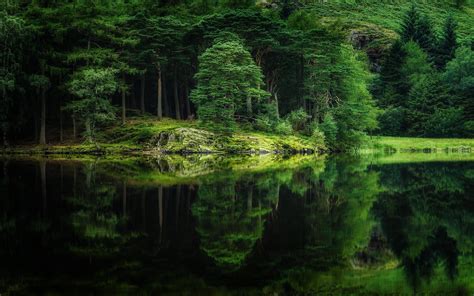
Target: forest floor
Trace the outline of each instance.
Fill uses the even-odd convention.
[[[426,138],[404,137],[390,137],[382,136],[380,137],[372,137],[373,145],[374,149],[397,152],[474,152],[474,139],[448,138]]]
[[[280,153],[285,154],[322,152],[326,150],[323,144],[315,142],[308,137],[299,134],[285,135],[280,135],[241,128],[230,135],[211,132],[199,125],[197,121],[185,120],[180,121],[166,118],[160,121],[152,117],[137,117],[128,119],[125,125],[117,125],[108,127],[97,134],[95,145],[69,139],[63,142],[52,142],[47,145],[27,144],[16,145],[0,150],[2,154],[77,154],[118,155],[122,154],[135,155],[174,154],[210,153],[233,154],[245,153],[250,154]],[[69,130],[66,134],[72,134]]]

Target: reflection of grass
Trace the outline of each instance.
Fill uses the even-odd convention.
[[[375,150],[389,150],[403,152],[415,152],[419,151],[440,152],[474,152],[474,139],[439,138],[421,138],[399,137],[374,137],[372,145]]]
[[[160,185],[189,184],[195,184],[206,179],[211,178],[214,180],[228,177],[223,172],[232,171],[233,176],[249,173],[258,173],[292,169],[311,166],[316,171],[320,171],[324,169],[324,157],[297,155],[290,157],[284,157],[277,155],[268,154],[264,155],[229,156],[209,155],[193,155],[189,156],[167,155],[156,158],[147,159],[144,164],[142,159],[134,164],[132,158],[125,163],[113,161],[102,161],[103,166],[99,166],[104,173],[117,178],[126,179],[129,184],[142,186],[147,185],[151,186]]]
[[[409,163],[422,162],[446,162],[469,161],[474,161],[474,153],[419,153],[400,153],[386,154],[376,155],[373,157],[375,163],[380,164]]]

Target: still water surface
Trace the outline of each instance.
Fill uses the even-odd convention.
[[[342,156],[323,159],[303,156],[285,159],[273,156],[228,158],[208,157],[110,160],[106,159],[0,159],[3,169],[0,181],[0,294],[56,294],[79,295],[89,294],[172,295],[408,295],[417,294],[450,295],[474,295],[474,162],[457,157],[455,161],[435,161],[421,156],[386,158]]]

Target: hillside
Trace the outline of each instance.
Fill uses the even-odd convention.
[[[474,22],[474,5],[473,1],[467,1],[462,8],[458,8],[452,3],[455,1],[383,1],[367,0],[343,1],[339,0],[337,1],[327,1],[309,4],[305,5],[304,9],[315,14],[321,18],[322,22],[329,23],[336,21],[340,21],[350,34],[351,41],[360,49],[366,50],[372,61],[377,61],[389,47],[398,36],[400,25],[404,15],[414,2],[419,11],[427,15],[435,26],[435,30],[439,33],[445,20],[448,15],[452,15],[458,24],[457,31],[459,44],[468,44],[473,42]]]

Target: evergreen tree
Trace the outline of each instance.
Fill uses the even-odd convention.
[[[448,62],[454,58],[455,53],[457,46],[457,39],[456,30],[457,24],[452,15],[449,15],[444,24],[442,36],[438,46],[436,61],[436,65],[438,69],[443,69]]]
[[[416,36],[417,32],[418,23],[419,23],[420,16],[415,6],[416,5],[412,5],[410,9],[411,10],[408,10],[404,16],[401,27],[400,37],[402,42],[405,43],[411,40]]]
[[[235,127],[236,113],[239,108],[243,108],[252,99],[260,99],[269,95],[258,87],[263,84],[261,69],[255,65],[255,64],[250,54],[243,46],[242,42],[236,38],[224,38],[216,40],[215,44],[204,52],[199,58],[199,70],[195,76],[197,83],[197,87],[191,92],[191,99],[197,106],[198,117],[208,126],[216,130],[227,132],[232,131]]]
[[[8,146],[7,134],[10,128],[11,116],[11,108],[13,104],[14,94],[20,90],[20,83],[22,71],[21,67],[22,59],[22,48],[26,40],[26,34],[25,21],[21,18],[10,15],[6,12],[0,10],[0,40],[3,40],[0,43],[0,126],[3,136],[3,145]]]
[[[119,85],[115,78],[116,70],[110,69],[85,69],[74,74],[72,79],[69,84],[69,91],[79,99],[72,102],[66,107],[73,112],[77,118],[81,119],[85,125],[87,142],[92,143],[94,140],[95,131],[97,124],[106,122],[115,118],[114,109],[108,97],[117,91]]]
[[[397,40],[391,47],[389,52],[383,63],[380,78],[382,85],[382,91],[379,106],[384,107],[399,105],[405,95],[408,91],[408,87],[404,76],[401,70],[401,65],[404,63],[406,52],[402,42]]]

